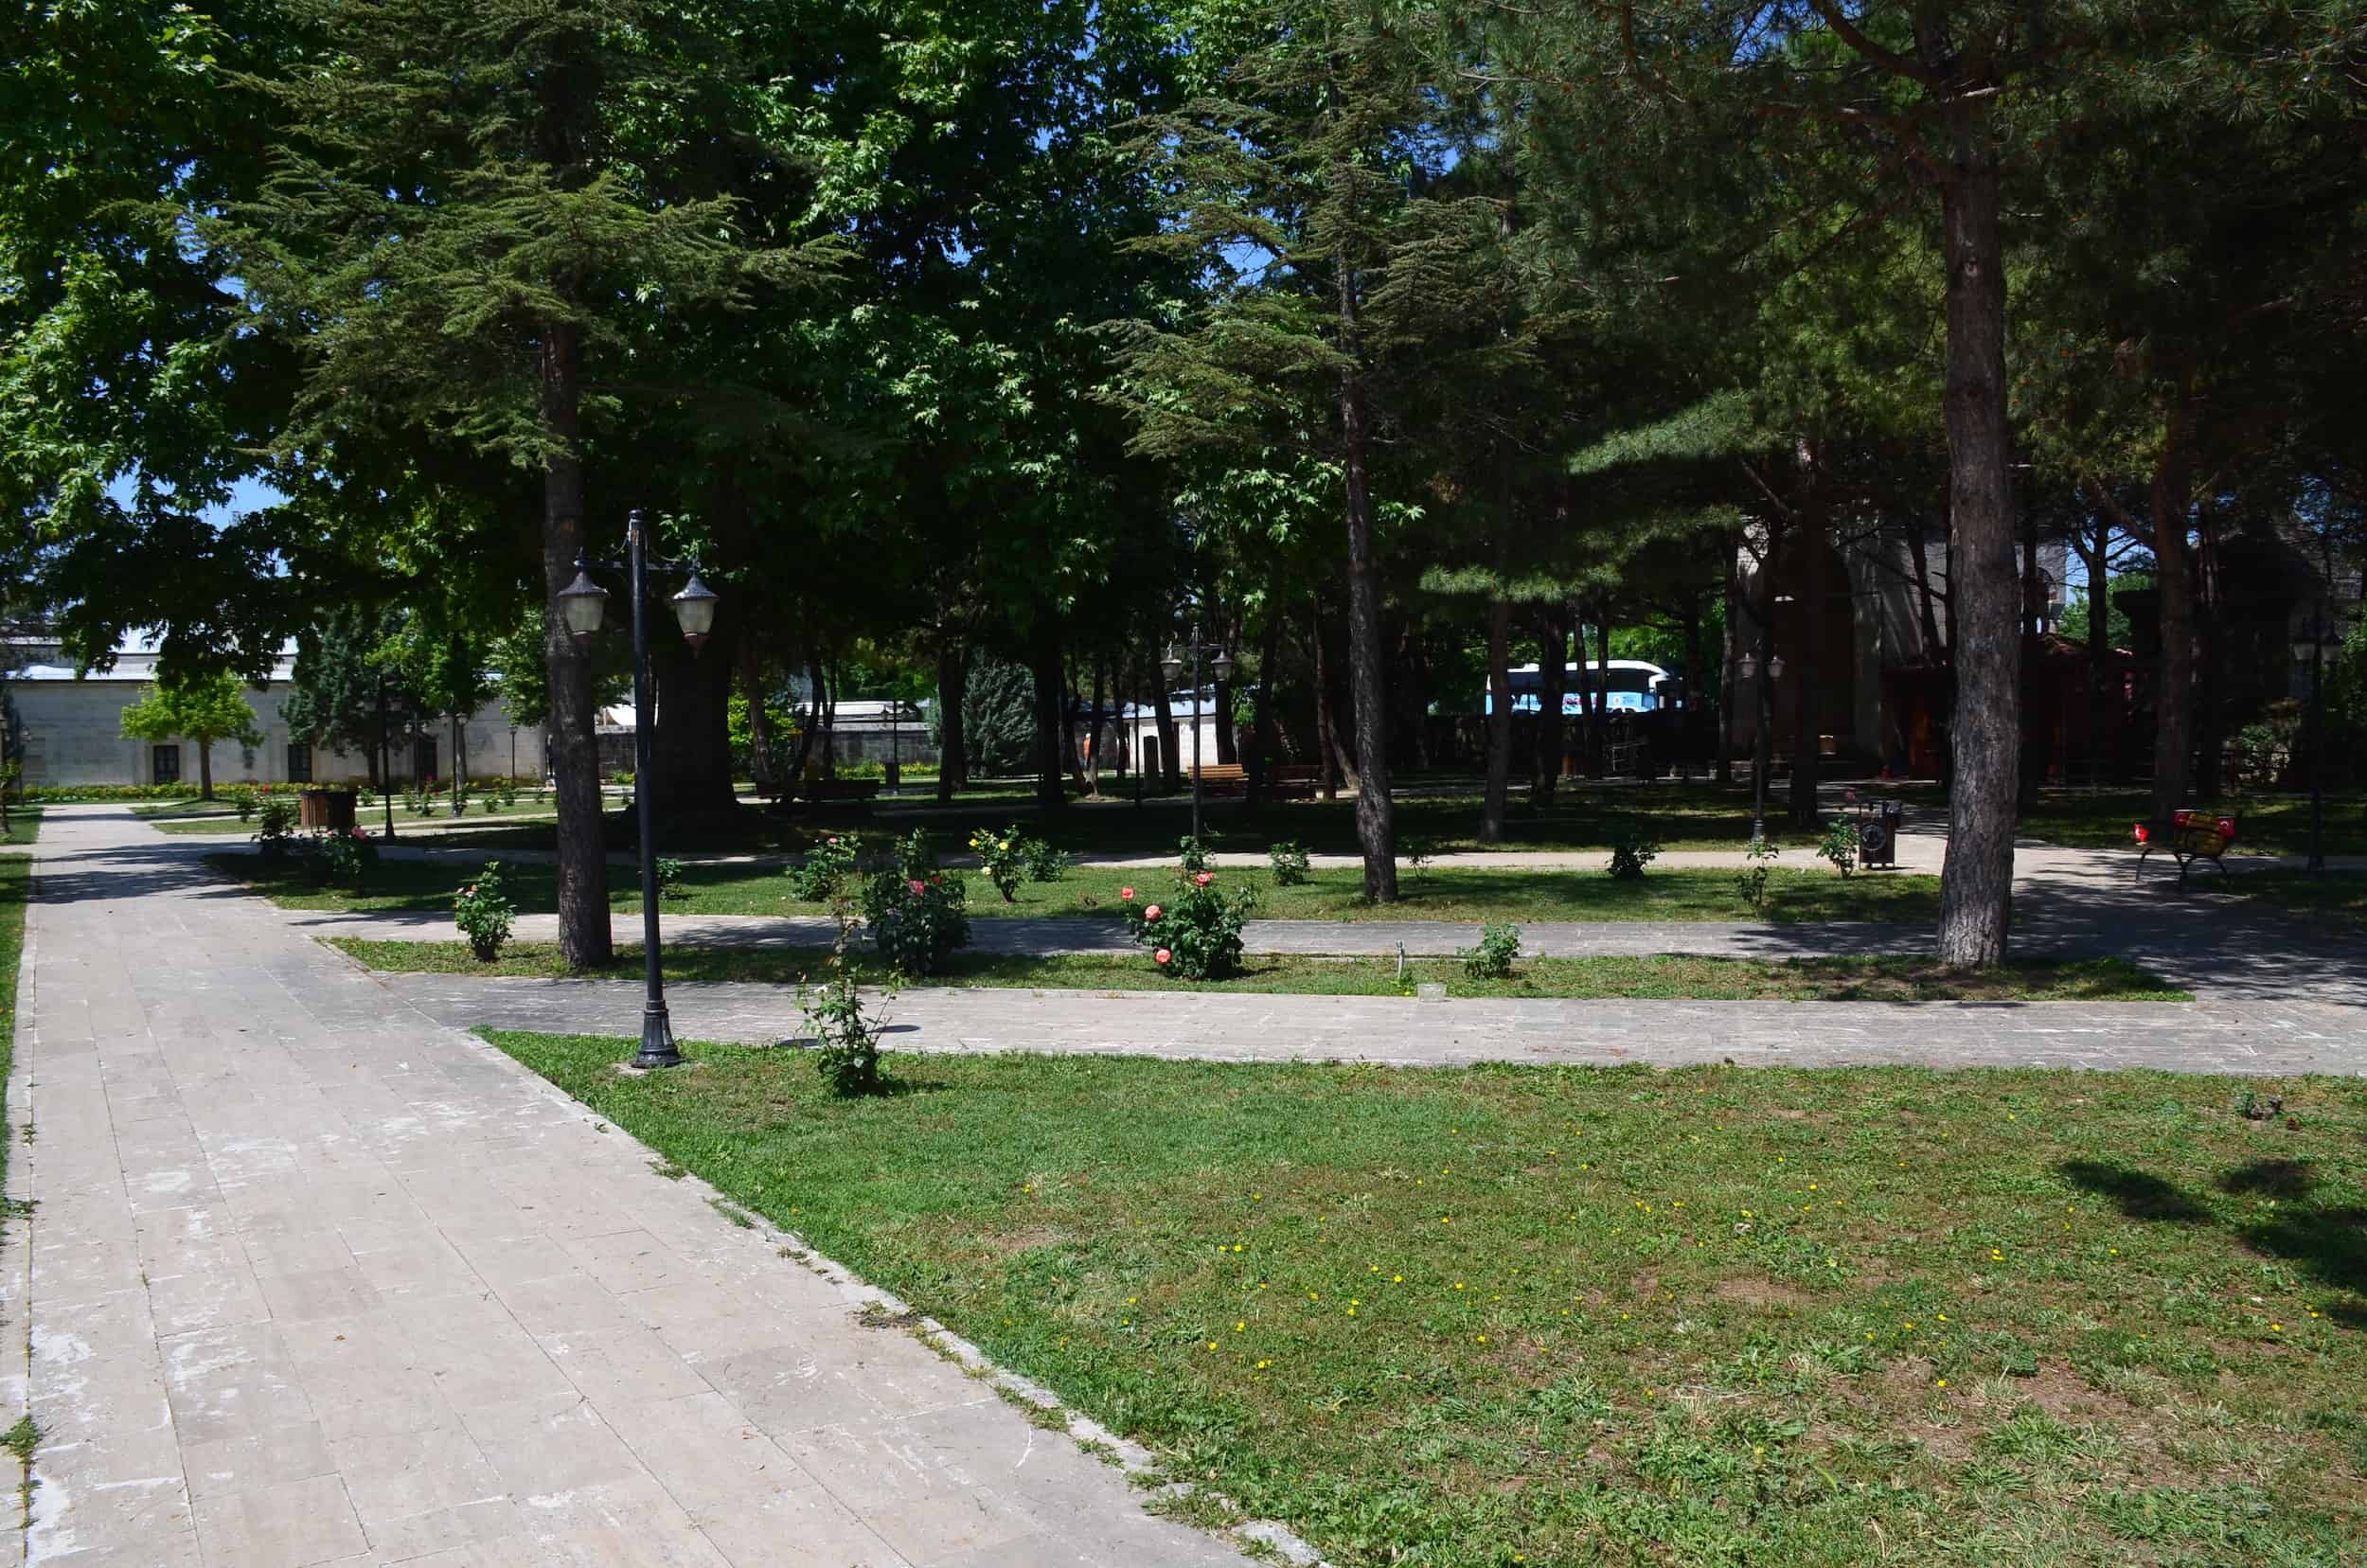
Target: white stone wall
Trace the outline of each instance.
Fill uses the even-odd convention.
[[[96,677],[84,680],[12,679],[8,683],[26,730],[25,781],[28,786],[157,783],[153,745],[122,737],[121,713],[146,692],[146,681]],[[278,707],[290,686],[276,681],[268,687],[245,692],[265,739],[251,751],[228,740],[213,744],[211,760],[215,785],[290,781],[290,734]],[[488,705],[465,726],[467,773],[472,778],[507,773],[511,770],[512,729],[497,705]],[[315,782],[357,782],[369,776],[366,757],[313,747],[311,775]],[[516,769],[522,775],[540,776],[545,770],[542,730],[524,726],[515,731]],[[450,724],[435,724],[436,775],[448,778],[452,772]],[[201,775],[195,744],[184,739],[165,743],[178,746],[181,780],[195,784]],[[409,745],[398,741],[393,770],[397,780],[408,780],[415,772]]]

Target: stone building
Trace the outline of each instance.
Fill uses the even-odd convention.
[[[52,640],[11,638],[5,678],[25,729],[25,781],[27,786],[144,785],[196,782],[202,773],[194,745],[183,738],[153,744],[128,739],[121,734],[121,712],[141,698],[156,678],[157,654],[152,644],[135,637],[121,650],[112,671],[78,674]],[[290,733],[279,707],[290,687],[294,648],[283,648],[268,684],[244,693],[265,739],[253,749],[220,740],[211,747],[214,784],[365,781],[371,774],[367,757],[311,744]],[[463,728],[464,772],[472,778],[510,773],[539,778],[545,771],[542,730],[511,725],[496,703],[474,714]],[[428,733],[407,738],[396,745],[392,770],[397,783],[452,775],[452,727],[448,721],[428,722]]]

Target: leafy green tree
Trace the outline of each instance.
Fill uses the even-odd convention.
[[[840,254],[837,241],[762,247],[747,235],[740,205],[714,187],[711,158],[722,144],[749,135],[756,95],[721,33],[686,13],[634,0],[495,0],[466,6],[402,0],[361,9],[331,0],[293,0],[289,9],[318,48],[298,65],[238,79],[269,100],[278,123],[276,175],[264,193],[199,230],[242,279],[255,320],[303,353],[305,387],[276,442],[282,454],[398,450],[491,457],[539,477],[549,748],[558,785],[561,948],[571,965],[598,966],[612,953],[593,716],[593,668],[563,633],[555,603],[586,546],[585,426],[627,419],[632,365],[620,353],[651,318],[713,301],[754,303],[780,285],[805,285]]]
[[[210,749],[215,742],[228,739],[247,747],[260,746],[264,739],[254,711],[242,693],[246,683],[232,671],[165,676],[121,713],[121,732],[125,738],[154,743],[179,738],[187,739],[198,751],[202,799],[214,799]]]
[[[400,624],[396,614],[350,608],[335,613],[299,633],[291,687],[280,703],[280,715],[292,733],[314,744],[366,757],[371,778],[384,788],[380,770],[390,754],[391,739],[405,720],[426,711],[416,691],[382,656],[383,646]]]

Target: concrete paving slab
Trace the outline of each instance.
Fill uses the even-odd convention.
[[[1231,1545],[1147,1514],[1124,1476],[1027,1422],[909,1335],[859,1326],[848,1295],[712,1211],[703,1189],[659,1177],[648,1153],[462,1030],[438,1020],[204,871],[202,860],[112,808],[66,808],[44,818],[20,1001],[16,1112],[39,1130],[10,1171],[13,1193],[35,1200],[23,1284],[9,1286],[28,1405],[44,1429],[27,1559],[74,1568],[300,1568],[329,1562],[432,1568],[918,1568],[1017,1541],[1041,1541],[1041,1562],[1090,1560],[1083,1522],[1127,1522],[1130,1568],[1250,1561]],[[919,1425],[965,1409],[974,1446],[1066,1454],[985,1489],[970,1482],[874,1494],[857,1473],[819,1476],[781,1444],[780,1433],[850,1421],[905,1453],[928,1448]]]

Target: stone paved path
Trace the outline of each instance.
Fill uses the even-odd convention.
[[[989,1388],[904,1333],[861,1326],[861,1288],[805,1269],[712,1210],[701,1184],[654,1175],[646,1150],[455,1026],[318,945],[116,808],[50,808],[40,838],[10,1112],[33,1134],[15,1149],[11,1186],[31,1200],[28,1399],[44,1430],[27,1545],[30,1561],[85,1568],[292,1568],[328,1562],[474,1568],[644,1565],[653,1568],[988,1568],[1241,1564],[1249,1559],[1207,1536],[1147,1516],[1123,1475],[1023,1418]],[[26,1283],[7,1287],[10,1330],[26,1324]]]

